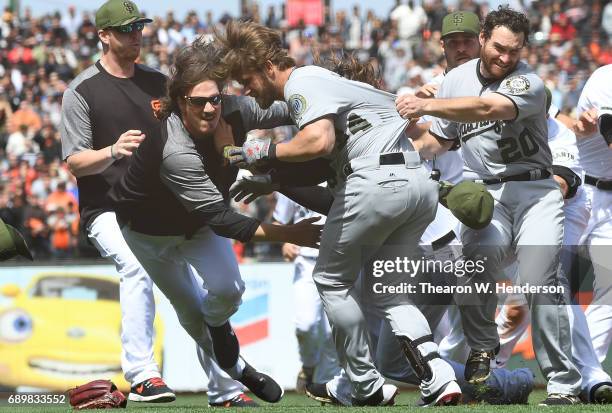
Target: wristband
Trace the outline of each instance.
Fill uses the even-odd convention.
[[[114,160],[118,160],[119,158],[115,156],[113,149],[114,145],[114,144],[110,146],[110,150],[111,158]]]
[[[268,150],[268,160],[271,160],[276,159],[276,144],[271,143]]]

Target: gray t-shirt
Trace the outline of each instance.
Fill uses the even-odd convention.
[[[492,93],[498,93],[510,98],[517,108],[517,118],[510,121],[485,121],[469,123],[456,122],[434,117],[430,130],[435,136],[451,140],[460,139],[465,163],[465,178],[490,178],[494,176],[509,176],[540,168],[550,168],[552,164],[552,156],[547,142],[546,99],[543,82],[525,63],[520,62],[515,70],[505,78],[491,83],[480,75],[480,59],[474,59],[450,71],[445,77],[438,92],[437,98],[451,98],[471,96],[482,96]]]
[[[160,177],[177,197],[189,212],[217,202],[223,199],[221,194],[225,188],[225,180],[218,176],[216,169],[210,167],[218,162],[218,156],[211,146],[204,156],[197,149],[194,140],[190,137],[181,120],[174,112],[167,121],[168,139],[164,147],[160,172]],[[261,109],[254,99],[246,96],[223,95],[223,117],[232,125],[233,129],[242,129],[241,134],[254,129],[265,129],[287,124],[291,122],[286,104],[282,102],[277,102],[267,109]],[[225,170],[222,175],[227,175],[233,182],[237,176]],[[212,139],[208,139],[206,143],[212,143]],[[244,142],[235,142],[241,144]]]
[[[197,150],[194,140],[190,137],[181,120],[176,114],[172,113],[167,122],[168,137],[162,153],[162,160],[159,173],[160,179],[171,191],[185,208],[189,212],[223,201],[223,197],[206,172],[202,155]]]
[[[409,150],[410,144],[403,133],[408,121],[401,118],[395,107],[395,95],[375,88],[365,83],[352,81],[326,69],[314,65],[294,69],[285,86],[284,96],[295,124],[301,129],[311,123],[325,117],[333,118],[336,135],[336,146],[330,157],[332,165],[337,172],[350,160],[364,155]]]
[[[229,122],[233,121],[232,114],[238,114],[245,133],[255,129],[270,129],[281,126],[293,124],[286,102],[275,102],[267,109],[263,109],[259,106],[254,98],[247,96],[227,95],[223,95],[223,101],[222,116]],[[237,124],[232,124],[233,129]],[[243,144],[240,141],[238,145]]]

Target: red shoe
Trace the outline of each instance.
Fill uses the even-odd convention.
[[[259,405],[252,399],[244,393],[241,393],[231,399],[222,402],[216,403],[209,403],[209,407],[222,407],[226,408],[235,407],[259,407]]]
[[[131,390],[128,396],[128,400],[136,402],[142,402],[161,403],[174,401],[176,397],[174,393],[165,383],[160,377],[154,377],[132,386]]]

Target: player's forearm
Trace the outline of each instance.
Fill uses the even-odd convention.
[[[251,240],[254,242],[270,242],[289,243],[299,245],[304,245],[304,237],[295,225],[277,225],[266,223],[261,223],[255,232]]]
[[[485,97],[463,97],[448,99],[428,99],[424,105],[423,113],[429,115],[446,119],[457,122],[472,122],[492,120],[506,120],[513,119],[516,113],[511,101],[507,98],[500,96],[503,99],[508,100],[508,104],[504,103],[500,104],[498,99],[489,96]]]
[[[321,122],[324,124],[319,124],[321,120],[304,128],[292,139],[288,142],[276,145],[276,158],[283,161],[290,162],[300,162],[312,160],[329,154],[332,152],[335,142],[335,134],[332,122]]]
[[[69,156],[67,160],[67,164],[72,174],[78,178],[84,176],[98,174],[102,172],[110,166],[115,160],[111,155],[111,145],[97,150],[86,150]]]
[[[429,128],[431,121],[410,126],[406,131],[406,135],[410,139],[413,146],[423,159],[433,159],[434,156],[442,154],[448,150],[452,145],[453,141],[447,141],[439,139],[429,133]]]

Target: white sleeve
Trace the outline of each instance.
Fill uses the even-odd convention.
[[[293,201],[284,195],[279,193],[278,196],[276,206],[273,213],[273,219],[281,224],[285,225],[292,223],[296,208],[297,204]]]

